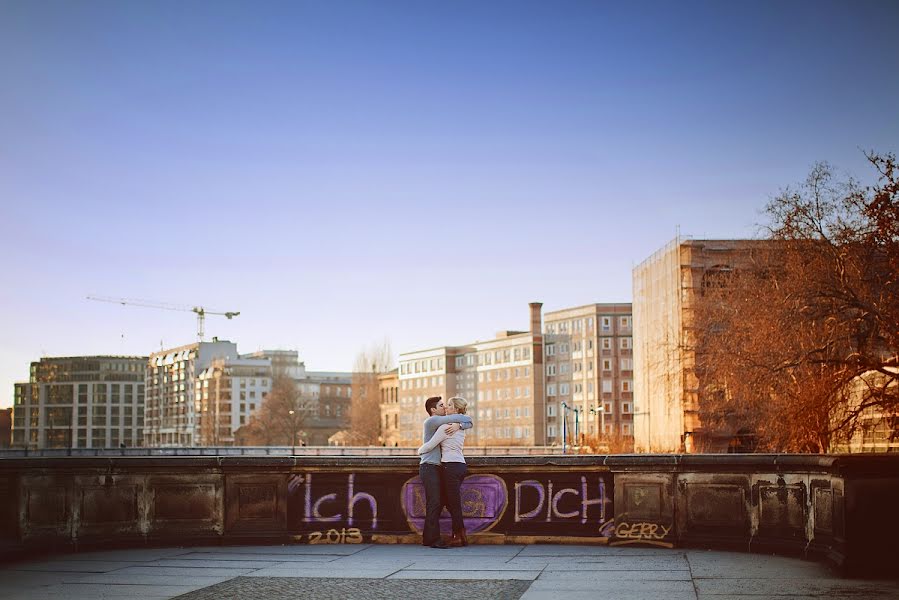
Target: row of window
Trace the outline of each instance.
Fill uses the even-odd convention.
[[[547,438],[554,438],[561,437],[562,428],[554,425],[547,425]],[[620,433],[625,436],[629,436],[632,435],[632,427],[630,423],[620,423]],[[618,424],[612,423],[607,423],[605,426],[605,432],[607,435],[611,435],[615,433],[619,426]],[[570,437],[573,432],[569,429],[567,433]],[[593,432],[591,426],[589,433]]]
[[[571,384],[567,383],[562,383],[558,384],[552,383],[546,386],[546,395],[549,397],[558,396],[565,396],[572,392],[576,394],[584,392],[584,385],[580,383]],[[608,379],[601,380],[601,389],[602,393],[613,393],[613,381]],[[620,380],[620,392],[633,392],[633,382],[630,380]],[[594,384],[591,380],[586,383],[586,392],[590,393],[594,392]]]
[[[568,342],[549,342],[545,345],[544,350],[545,356],[550,357],[559,354],[568,354],[569,350],[574,353],[581,352],[584,347],[582,342],[578,341],[570,343]],[[632,337],[618,337],[619,342],[618,345],[620,349],[625,350],[632,349]],[[600,339],[600,347],[604,350],[611,350],[613,346],[613,338],[609,337],[604,337]],[[593,349],[593,340],[586,340],[586,348],[588,351]]]
[[[513,388],[502,388],[495,390],[479,390],[477,397],[478,401],[487,401],[509,399],[513,397],[517,398],[526,397],[524,398],[530,397],[530,387],[517,387]]]
[[[553,417],[558,416],[561,410],[560,405],[549,403],[546,407],[546,413],[548,417]],[[600,414],[600,412],[608,415],[613,414],[612,407],[612,403],[607,402],[602,404],[602,411],[596,412],[593,414]],[[631,414],[631,402],[621,402],[621,414]],[[594,410],[594,408],[591,404],[590,411]],[[580,412],[584,412],[582,408]],[[573,407],[569,407],[570,410]]]
[[[499,419],[520,418],[526,418],[530,417],[530,407],[525,406],[523,407],[516,407],[513,409],[508,408],[486,409],[478,410],[477,414],[479,419],[490,419],[494,418]]]
[[[569,321],[553,322],[547,322],[545,329],[545,333],[563,333],[589,331],[593,329],[594,323],[593,317],[586,317],[588,318],[574,319]],[[599,321],[601,331],[611,331],[614,316],[600,316]],[[633,324],[632,316],[618,316],[619,329],[631,329]]]

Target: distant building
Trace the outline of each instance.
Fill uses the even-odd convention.
[[[546,384],[546,439],[548,444],[562,444],[563,429],[569,444],[595,444],[594,450],[631,451],[633,446],[633,328],[631,303],[593,304],[545,313],[544,321],[544,344]]]
[[[95,448],[143,445],[146,357],[124,356],[44,357],[40,361],[31,363],[30,380],[26,383],[15,383],[12,442],[13,447],[44,448]]]
[[[844,408],[848,412],[858,412],[857,425],[848,439],[837,439],[829,451],[833,453],[892,452],[899,452],[899,410],[886,410],[880,406],[870,406],[860,409],[866,394],[872,389],[891,390],[895,394],[896,386],[895,379],[888,381],[887,376],[877,371],[870,371],[855,378],[849,386],[848,405]],[[895,374],[897,370],[887,366],[888,370]],[[838,413],[838,418],[846,415]]]
[[[688,341],[691,333],[693,311],[702,298],[703,286],[720,279],[721,274],[750,265],[753,251],[771,247],[769,242],[758,240],[697,240],[676,238],[636,267],[633,272],[634,412],[635,450],[641,452],[726,452],[735,432],[709,430],[700,423],[698,397],[700,387],[695,368],[695,356]]]
[[[241,358],[235,359],[220,358],[212,360],[210,366],[201,371],[196,379],[195,404],[197,434],[195,438],[196,445],[205,446],[229,446],[235,443],[234,432],[249,421],[250,417],[262,404],[272,385],[272,362],[265,358]]]
[[[447,346],[401,354],[399,372],[399,446],[417,446],[421,444],[422,422],[427,416],[423,406],[429,396],[441,396],[445,399],[458,394],[469,402],[468,412],[477,422],[466,443],[472,445],[499,446],[525,446],[546,444],[543,357],[543,335],[541,329],[541,303],[530,303],[530,329],[526,331],[502,331],[492,340],[459,346]]]
[[[380,425],[380,440],[382,445],[391,447],[400,445],[400,436],[399,419],[400,415],[399,402],[399,383],[398,368],[378,376],[379,389]]]
[[[0,449],[10,448],[11,443],[12,411],[12,408],[8,408],[6,409],[0,409]]]
[[[308,436],[303,440],[306,445],[324,446],[328,444],[328,439],[339,431],[346,430],[350,424],[350,409],[352,390],[352,374],[348,372],[319,372],[311,371],[306,373],[305,379],[298,382],[306,394],[310,393],[318,400],[311,416],[304,424],[305,431]]]
[[[199,342],[156,352],[150,355],[146,371],[146,403],[144,437],[145,445],[155,447],[187,447],[199,445],[201,441],[199,414],[202,404],[198,410],[197,383],[211,381],[209,374],[202,382],[199,376],[217,360],[236,361],[239,357],[236,344],[214,338],[212,342]],[[220,396],[217,401],[225,402],[224,397]],[[258,391],[264,391],[261,385]]]
[[[349,420],[351,396],[351,372],[343,372],[307,371],[304,362],[299,360],[299,353],[294,350],[264,350],[240,356],[245,359],[265,360],[270,362],[272,376],[283,374],[293,379],[307,412],[303,417],[302,427],[297,442],[307,445],[327,446],[329,437],[349,426]],[[257,402],[256,409],[260,406]]]

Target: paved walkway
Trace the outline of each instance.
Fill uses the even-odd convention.
[[[714,551],[593,546],[545,545],[476,546],[441,551],[411,545],[317,545],[167,548],[79,553],[0,566],[0,599],[156,599],[182,597],[186,600],[233,598],[301,598],[428,599],[481,598],[594,600],[598,598],[679,600],[684,599],[717,599],[806,598],[899,599],[899,581],[869,581],[838,578],[818,563],[783,557]]]

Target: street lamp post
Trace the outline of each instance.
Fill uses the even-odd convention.
[[[566,424],[567,426],[567,412],[568,408],[565,402],[561,402],[561,406],[563,410],[563,419],[562,426],[563,430],[562,441],[562,446],[563,454],[567,453],[566,452],[567,432]]]
[[[295,448],[296,444],[295,441],[296,437],[296,433],[295,418],[294,419],[295,411],[292,409],[287,412],[290,416],[291,432],[291,439],[292,453],[296,454]]]
[[[601,403],[599,406],[594,408],[591,404],[590,412],[593,415],[599,414],[601,422],[600,425],[599,433],[597,437],[599,440],[603,439],[605,434],[604,419],[604,407]]]

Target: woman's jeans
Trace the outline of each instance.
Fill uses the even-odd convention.
[[[447,507],[451,515],[453,532],[464,531],[465,527],[462,514],[461,493],[461,485],[467,473],[467,464],[458,462],[442,462],[444,474]]]

